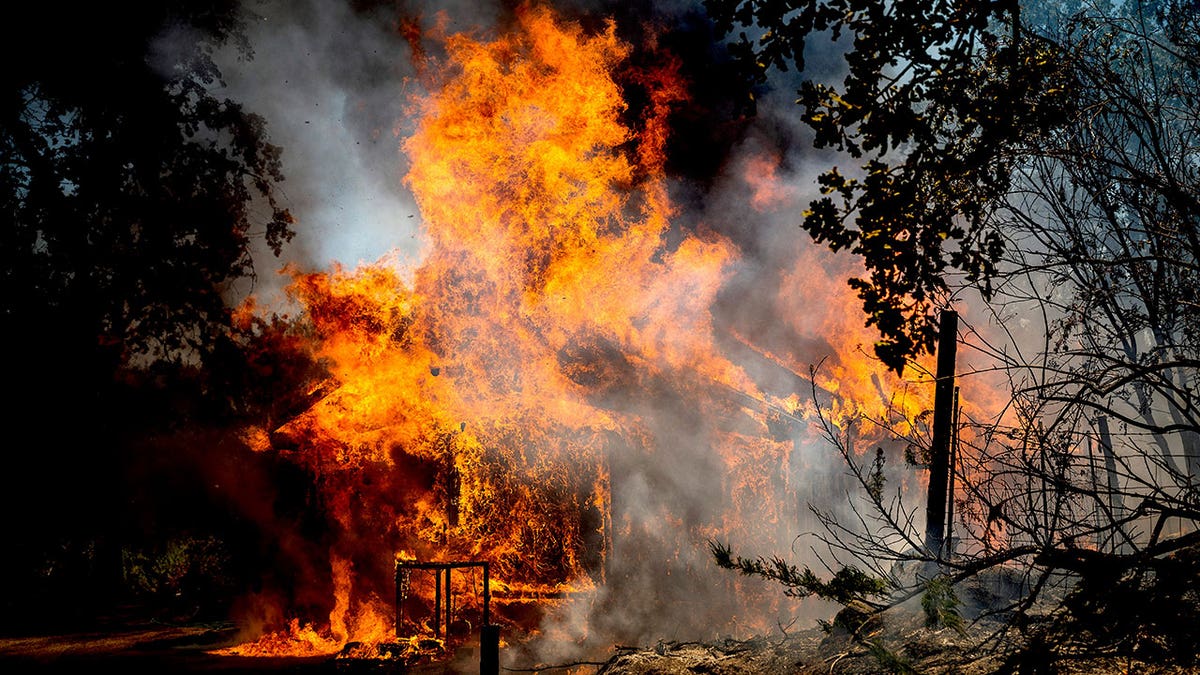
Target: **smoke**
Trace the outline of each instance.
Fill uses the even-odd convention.
[[[280,290],[284,280],[276,274],[283,264],[295,263],[304,269],[324,269],[336,262],[352,268],[393,251],[408,262],[418,259],[423,242],[419,212],[400,181],[405,171],[404,158],[397,149],[405,121],[407,96],[417,85],[412,54],[394,16],[372,11],[355,12],[350,3],[303,0],[247,2],[245,9],[248,20],[247,37],[254,53],[248,60],[232,49],[217,54],[225,85],[222,93],[265,119],[269,140],[282,148],[285,180],[281,186],[284,204],[297,219],[296,236],[281,261],[264,249],[257,252],[259,295],[269,298]]]
[[[417,263],[424,245],[421,215],[402,182],[407,166],[399,147],[412,123],[409,102],[422,88],[420,53],[413,55],[418,34],[494,31],[509,20],[512,4],[443,1],[394,3],[248,0],[245,5],[252,56],[245,58],[232,47],[218,54],[225,95],[266,119],[269,141],[283,148],[285,204],[297,218],[297,235],[281,261],[262,248],[258,255],[260,294],[270,294],[282,283],[274,275],[284,263],[294,262],[307,269],[324,269],[335,262],[351,268],[399,252],[402,262]],[[651,34],[663,51],[680,57],[691,100],[674,113],[668,148],[668,168],[675,177],[672,197],[691,207],[677,220],[677,227],[690,228],[699,222],[734,240],[751,261],[777,268],[790,262],[796,240],[804,235],[796,228],[805,200],[793,195],[785,213],[774,203],[765,215],[761,203],[745,200],[746,182],[730,172],[745,171],[747,158],[769,153],[778,160],[781,189],[812,192],[814,172],[804,170],[813,160],[808,131],[801,125],[791,100],[799,75],[775,73],[767,89],[759,88],[756,116],[744,116],[742,106],[749,93],[698,2],[617,2],[573,0],[555,5],[562,14],[594,28],[612,18],[621,36],[639,49]],[[655,53],[637,50],[632,58],[657,58]],[[838,64],[811,57],[822,68]]]
[[[826,605],[788,600],[776,586],[716,569],[702,535],[724,522],[749,523],[726,537],[745,555],[795,554],[796,563],[817,564],[797,535],[813,528],[807,502],[835,500],[841,481],[840,461],[807,426],[783,420],[768,430],[762,420],[771,414],[761,396],[809,398],[808,366],[827,359],[840,368],[872,339],[843,280],[855,271],[852,263],[810,243],[798,224],[827,158],[815,153],[792,100],[798,73],[775,74],[768,87],[757,91],[757,115],[747,116],[742,106],[750,93],[697,3],[568,2],[558,8],[568,17],[598,29],[609,18],[634,49],[629,61],[635,65],[674,55],[691,96],[672,116],[666,166],[671,197],[678,208],[667,236],[677,242],[698,233],[713,233],[735,245],[738,255],[710,307],[717,347],[747,375],[758,391],[723,391],[716,401],[702,406],[679,385],[639,378],[641,389],[606,393],[601,404],[646,421],[641,437],[614,442],[609,452],[614,541],[601,586],[547,616],[540,645],[528,647],[528,658],[548,662],[569,656],[565,648],[651,643],[657,639],[709,639],[828,613]],[[283,148],[285,204],[298,219],[296,239],[281,261],[260,253],[259,295],[269,298],[285,281],[274,273],[287,262],[311,271],[370,263],[388,256],[415,267],[426,249],[423,218],[403,181],[409,166],[400,148],[414,121],[408,105],[426,84],[424,42],[413,37],[436,32],[494,32],[512,18],[509,3],[345,3],[277,0],[247,4],[252,60],[222,53],[225,94],[266,119],[270,140]],[[723,484],[727,463],[744,462],[760,483]],[[627,81],[631,119],[647,105],[634,81]],[[833,77],[840,62],[830,57],[811,60]],[[722,456],[712,450],[733,444],[742,455]]]

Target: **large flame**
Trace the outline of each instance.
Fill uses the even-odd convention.
[[[671,110],[686,101],[686,89],[667,57],[654,71],[622,71],[626,81],[644,89],[647,103],[631,111],[617,78],[630,52],[612,25],[593,35],[538,8],[520,10],[514,30],[488,42],[457,34],[446,39],[447,67],[435,89],[418,102],[419,122],[402,147],[412,164],[405,180],[420,207],[430,247],[414,269],[393,261],[316,273],[292,269],[291,293],[300,302],[333,377],[315,406],[270,434],[272,448],[310,472],[330,523],[326,617],[295,620],[234,653],[331,653],[351,642],[384,642],[394,632],[393,554],[429,561],[488,560],[500,619],[505,604],[592,593],[607,583],[613,561],[647,558],[647,564],[694,572],[706,537],[729,533],[787,545],[802,507],[795,482],[804,468],[795,434],[805,390],[789,398],[766,394],[719,348],[710,309],[740,252],[716,233],[674,227],[663,156]],[[840,382],[845,397],[878,401],[881,382],[864,370],[865,356],[846,353],[825,386]],[[478,616],[481,579],[459,573],[452,588],[464,615]],[[672,495],[685,493],[705,508],[675,511]],[[433,591],[414,586],[415,600],[428,603]],[[768,201],[773,193],[762,185],[754,199]],[[796,370],[795,358],[780,358],[783,367]],[[839,299],[850,317],[853,300]]]

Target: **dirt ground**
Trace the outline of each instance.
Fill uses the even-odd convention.
[[[1194,675],[1199,671],[1171,666],[1158,666],[1097,655],[1057,661],[1052,669],[1035,658],[1014,656],[1007,648],[1014,644],[987,640],[999,626],[985,621],[967,625],[963,633],[948,628],[926,629],[922,612],[897,612],[863,635],[863,640],[853,640],[844,632],[827,633],[816,628],[792,634],[719,644],[663,643],[649,649],[630,650],[619,653],[591,672],[600,675],[871,675],[892,673],[934,675]]]
[[[202,623],[170,625],[152,622],[139,623],[122,622],[98,625],[88,630],[68,632],[46,632],[17,636],[0,636],[0,675],[99,675],[107,672],[125,675],[191,675],[196,674],[245,675],[429,675],[479,673],[478,640],[468,640],[457,645],[455,651],[438,659],[407,665],[385,659],[352,659],[334,655],[303,657],[251,657],[220,654],[223,649],[239,644],[239,629],[232,623]]]
[[[965,645],[972,644],[993,627],[974,625],[965,636],[950,629],[927,630],[918,614],[900,615],[878,626],[867,641],[887,648],[873,652],[869,646],[842,633],[828,634],[816,628],[742,641],[731,640],[719,643],[673,642],[637,647],[614,647],[611,653],[586,662],[554,664],[520,664],[502,650],[500,674],[533,673],[568,675],[854,675],[915,672],[931,675],[990,675],[1005,672],[1003,657],[995,652],[971,652]],[[455,653],[435,661],[406,666],[384,660],[351,660],[329,656],[285,658],[222,656],[212,652],[236,644],[237,630],[232,624],[142,625],[100,626],[90,631],[0,638],[0,673],[14,675],[43,673],[81,675],[110,672],[129,675],[210,673],[214,674],[377,675],[462,675],[479,673],[477,644],[463,643]],[[1132,664],[1093,659],[1061,666],[1057,673],[1105,675],[1130,672],[1181,675],[1184,670],[1147,668]],[[1023,664],[1024,672],[1037,672],[1033,663]]]
[[[334,673],[327,658],[305,658],[289,659],[229,657],[212,655],[208,651],[232,644],[237,631],[231,624],[214,624],[166,625],[157,623],[100,625],[86,631],[0,637],[0,671],[13,674],[24,673],[86,674],[112,672],[134,675],[162,673]]]
[[[874,653],[863,643],[853,641],[848,633],[841,631],[830,633],[815,628],[746,640],[730,640],[718,643],[666,642],[640,649],[620,649],[605,663],[588,671],[600,675],[788,675],[829,674],[858,675],[901,672],[942,673],[961,675],[991,675],[1000,665],[1003,659],[995,653],[971,653],[963,647],[970,638],[949,629],[927,630],[916,615],[909,615],[873,630],[868,641],[887,648]],[[976,637],[982,637],[983,626],[975,628]]]

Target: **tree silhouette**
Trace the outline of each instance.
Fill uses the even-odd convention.
[[[868,275],[849,281],[862,301],[867,323],[881,333],[874,352],[890,370],[902,372],[907,358],[934,351],[937,308],[947,301],[950,275],[963,275],[986,291],[1002,251],[1002,239],[985,223],[1009,187],[1012,168],[1011,144],[1044,133],[1063,119],[1069,107],[1069,89],[1050,54],[1051,44],[1019,31],[1018,3],[971,0],[956,2],[860,0],[706,0],[705,5],[722,35],[739,34],[729,49],[761,83],[772,69],[804,71],[806,50],[814,47],[842,51],[845,64],[839,83],[806,77],[798,93],[801,119],[813,130],[815,147],[836,151],[851,167],[831,166],[819,178],[822,196],[813,200],[803,215],[803,227],[816,242],[860,256]]]
[[[1015,4],[932,3],[926,15],[914,3],[829,2],[801,5],[830,17],[815,30],[852,26],[856,34],[845,91],[800,99],[811,124],[814,110],[835,113],[828,136],[853,153],[868,142],[872,117],[887,121],[899,96],[889,87],[921,82],[921,55],[888,40],[901,33],[938,34],[944,21],[978,42],[926,79],[950,89],[928,95],[992,105],[996,136],[964,108],[927,101],[915,107],[922,120],[938,109],[954,124],[921,140],[925,130],[884,154],[898,160],[882,168],[887,181],[851,183],[826,172],[823,185],[842,200],[829,218],[808,214],[805,229],[832,228],[829,241],[863,256],[873,276],[864,283],[881,297],[909,298],[910,304],[888,308],[916,317],[932,296],[915,293],[912,280],[946,296],[983,294],[987,328],[979,321],[961,333],[1008,382],[993,383],[992,393],[1004,397],[997,410],[964,414],[957,436],[955,554],[943,560],[922,549],[914,496],[879,487],[873,467],[854,453],[844,432],[824,418],[826,436],[861,487],[847,519],[822,505],[819,512],[831,558],[870,572],[850,587],[875,615],[922,593],[934,615],[946,615],[947,585],[970,603],[971,619],[1000,618],[988,644],[1006,655],[1008,672],[1075,659],[1116,658],[1144,666],[1195,667],[1199,598],[1195,581],[1200,554],[1200,414],[1197,289],[1200,248],[1200,185],[1197,104],[1200,99],[1200,14],[1194,2],[1043,3],[1017,23]],[[896,175],[929,188],[911,194],[938,207],[948,199],[979,198],[979,211],[952,213],[960,248],[993,237],[997,246],[978,270],[934,247],[923,250],[933,261],[913,266],[896,232],[863,221],[896,185]],[[782,581],[789,592],[822,590],[829,583],[782,560],[744,559],[717,547],[717,564]],[[976,142],[997,182],[976,184],[972,170],[941,172],[971,154],[953,156]],[[939,235],[939,220],[920,205],[878,218]],[[856,90],[862,63],[909,72],[882,89]],[[875,579],[886,579],[895,593],[879,602]],[[924,439],[894,433],[894,439],[920,449]],[[782,3],[724,3],[760,9],[778,9]],[[779,13],[763,29],[777,30],[789,20]],[[902,27],[870,25],[903,18],[916,22]],[[887,431],[911,427],[861,419]],[[895,123],[884,122],[880,134],[895,133]],[[960,82],[939,79],[954,71]]]
[[[280,149],[268,142],[263,120],[216,93],[221,78],[212,56],[219,47],[237,48],[249,59],[238,2],[207,3],[165,2],[133,7],[80,2],[8,4],[0,13],[4,69],[0,77],[0,196],[6,221],[0,232],[0,289],[6,398],[3,509],[14,548],[2,571],[15,590],[7,601],[39,588],[29,579],[73,556],[90,576],[102,557],[95,550],[123,501],[121,475],[127,441],[169,424],[182,424],[193,413],[229,410],[208,367],[238,368],[227,347],[238,340],[227,295],[239,280],[253,281],[255,237],[278,255],[292,236],[292,217],[280,203],[274,184],[280,180]],[[165,386],[187,380],[194,384],[183,390]]]

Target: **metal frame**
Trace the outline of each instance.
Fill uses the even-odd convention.
[[[453,601],[451,589],[451,574],[454,569],[482,567],[483,573],[483,607],[482,626],[490,625],[490,591],[489,562],[479,561],[425,562],[413,560],[396,560],[395,567],[396,616],[395,623],[395,635],[402,638],[402,628],[404,616],[404,604],[407,597],[412,570],[422,570],[433,571],[435,576],[434,617],[433,626],[435,636],[440,637],[442,632],[443,605],[442,600],[443,578],[444,572],[445,601],[444,618],[448,630],[453,614]]]

